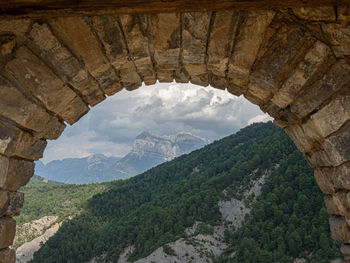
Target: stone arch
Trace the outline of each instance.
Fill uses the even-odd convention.
[[[350,161],[350,73],[349,57],[350,47],[349,10],[347,6],[335,8],[331,7],[241,11],[230,10],[206,12],[57,17],[53,18],[0,20],[0,196],[0,262],[15,262],[14,251],[7,247],[12,244],[15,232],[15,221],[11,218],[19,213],[24,197],[17,190],[28,182],[33,174],[33,161],[41,157],[47,140],[57,139],[67,124],[72,125],[92,107],[123,88],[134,90],[143,83],[150,85],[156,82],[181,82],[226,89],[234,95],[242,95],[275,118],[275,124],[285,129],[315,171],[315,177],[321,189],[325,194],[325,202],[329,213],[336,215],[329,220],[333,238],[343,243],[342,250],[347,256],[350,240],[350,227],[347,222],[350,217]]]

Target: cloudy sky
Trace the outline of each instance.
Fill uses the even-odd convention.
[[[109,98],[95,107],[76,124],[67,128],[58,140],[49,142],[42,159],[45,163],[52,160],[75,157],[85,157],[92,154],[101,153],[110,156],[123,156],[131,149],[134,138],[143,131],[148,131],[157,135],[170,135],[182,131],[190,132],[196,135],[207,138],[212,141],[231,134],[253,122],[270,120],[269,116],[260,111],[258,107],[252,104],[242,97],[236,97],[225,91],[214,89],[210,87],[201,87],[190,84],[162,83],[151,86],[144,86],[132,92],[124,90]]]

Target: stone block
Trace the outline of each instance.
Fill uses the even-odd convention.
[[[214,88],[220,89],[222,90],[226,90],[224,89],[228,88],[228,81],[223,77],[212,74],[210,74],[209,77],[209,84]]]
[[[334,193],[335,189],[335,187],[332,180],[332,174],[327,170],[319,168],[315,168],[317,169],[314,169],[314,176],[318,185],[322,192],[326,194],[331,195]]]
[[[233,42],[233,38],[237,29],[238,23],[238,15],[234,15],[235,12],[231,10],[223,11],[216,12],[212,23],[207,53],[208,57],[207,64],[207,69],[217,76],[225,77],[232,48]]]
[[[313,84],[302,90],[291,105],[291,111],[301,118],[316,110],[326,100],[330,97],[337,91],[347,86],[350,81],[350,66],[343,60],[339,60],[336,64],[332,66],[324,76]]]
[[[0,189],[12,191],[17,191],[20,187],[25,185],[29,181],[32,176],[34,172],[34,163],[31,161],[24,160],[4,157],[0,155]]]
[[[188,83],[190,78],[190,77],[186,71],[182,68],[181,68],[177,70],[176,69],[174,76],[176,82],[179,83]]]
[[[333,215],[340,215],[340,212],[335,204],[333,200],[333,197],[328,195],[323,197],[325,198],[324,199],[325,205],[327,209],[327,213]]]
[[[0,22],[0,33],[13,33],[18,36],[23,36],[29,29],[30,23],[31,25],[31,20],[29,19],[2,19]]]
[[[17,44],[16,41],[17,40],[13,38],[15,37],[4,36],[6,37],[2,37],[1,42],[0,52],[1,56],[2,56],[7,59],[6,60],[10,58],[10,57],[14,51]],[[4,38],[6,39],[3,39]]]
[[[334,190],[334,189],[338,191],[341,190],[350,190],[350,163],[348,162],[336,167],[320,167],[315,169],[315,177],[324,178],[326,178],[326,182],[328,187],[330,187],[330,191],[327,191],[331,194]]]
[[[229,92],[234,95],[236,96],[240,96],[241,95],[245,92],[246,88],[244,86],[243,88],[239,86],[238,87],[235,83],[235,80],[229,78],[227,81],[228,81],[228,85],[227,88],[228,92]]]
[[[305,132],[300,124],[295,124],[295,125],[289,126],[285,128],[285,130],[286,132],[293,141],[299,150],[304,153],[310,152],[313,148],[313,146],[312,141],[308,140],[309,139],[305,136]]]
[[[350,160],[350,122],[343,127],[338,131],[327,138],[324,142],[324,148],[328,155],[331,161],[333,166],[338,166],[341,164]]]
[[[93,77],[95,77],[106,94],[111,93],[109,90],[115,91],[116,90],[120,90],[119,78],[111,68],[111,66],[101,49],[99,41],[91,30],[89,26],[82,17],[65,17],[63,18],[56,18],[52,25],[53,27],[57,27],[57,31],[60,32],[62,39],[65,39],[66,43],[65,44],[75,51],[83,60],[86,66],[86,67]]]
[[[120,79],[122,86],[128,89],[135,89],[135,87],[141,86],[141,79],[136,71],[136,67],[128,53],[126,42],[124,41],[123,32],[118,21],[119,18],[116,16],[93,16],[92,21],[93,25],[102,44],[104,48],[106,55],[114,68],[119,72]]]
[[[7,212],[9,204],[9,198],[8,191],[0,191],[0,217],[1,217]]]
[[[350,120],[350,94],[341,94],[331,100],[330,103],[325,106],[317,112],[310,117],[313,125],[321,136],[326,137],[331,134],[335,132],[343,126],[346,121]]]
[[[182,57],[185,70],[186,70],[191,77],[191,82],[195,84],[204,86],[208,84],[208,80],[205,80],[207,72],[207,68],[205,59],[206,57],[206,53],[207,39],[209,27],[210,19],[212,14],[209,12],[205,12],[203,13],[183,13],[182,16],[183,27],[182,32],[182,46],[183,50]]]
[[[58,138],[62,133],[66,126],[66,125],[56,118],[51,118],[51,119],[46,125],[45,130],[44,130],[41,132],[35,133],[35,137],[39,138],[43,138],[51,140],[54,140]]]
[[[1,217],[3,218],[0,218],[0,249],[3,249],[8,247],[12,245],[15,236],[16,228],[16,222],[14,219],[5,217]]]
[[[151,16],[152,29],[152,33],[154,45],[154,58],[156,62],[158,69],[163,70],[175,70],[179,68],[180,42],[180,13],[162,13],[160,14],[155,14]],[[159,71],[158,74],[159,77]]]
[[[18,216],[20,213],[20,211],[24,203],[24,194],[19,192],[7,192],[8,196],[8,203],[7,208],[5,212],[5,216],[7,217],[11,217]]]
[[[39,159],[43,156],[43,152],[47,144],[45,140],[39,139],[33,136],[27,132],[23,131],[7,122],[0,120],[0,153],[9,157],[16,156],[31,160],[35,160]]]
[[[322,66],[330,52],[330,48],[318,40],[314,45],[306,54],[303,60],[299,63],[294,71],[290,77],[284,82],[282,86],[272,98],[272,102],[281,108],[285,108],[292,103],[295,97],[317,70],[321,66]]]
[[[350,19],[350,6],[346,5],[341,5],[343,6],[339,6],[337,7],[338,15],[338,20],[347,21],[349,21]]]
[[[299,27],[291,27],[281,26],[273,36],[265,43],[266,47],[264,48],[265,52],[259,55],[259,57],[255,62],[249,80],[248,89],[250,93],[257,97],[265,103],[278,91],[286,79],[290,77],[297,66],[300,62],[300,59],[313,45],[315,41],[303,33]]]
[[[58,114],[64,110],[72,99],[76,96],[76,93],[62,82],[45,64],[25,47],[20,47],[16,53],[16,58],[9,62],[6,66],[6,71],[14,77],[20,85],[31,93],[35,97],[41,101],[47,109]]]
[[[312,167],[328,166],[332,166],[333,165],[330,157],[327,152],[323,149],[321,149],[306,155],[306,157]]]
[[[350,243],[350,229],[346,222],[345,218],[343,217],[330,217],[329,221],[330,225],[331,234],[333,239],[340,242],[345,243]]]
[[[32,101],[27,98],[18,90],[5,81],[4,79],[0,78],[0,109],[1,115],[26,128],[38,132],[43,131],[46,127],[47,123],[51,121],[53,117],[48,114],[44,109],[37,105]]]
[[[47,143],[48,142],[44,139],[38,139],[27,133],[22,133],[22,135],[17,142],[15,146],[14,151],[10,156],[15,156],[23,158],[30,160],[37,160],[43,157],[43,153],[46,147]]]
[[[15,251],[14,249],[6,248],[1,250],[0,251],[0,262],[7,263],[15,263],[16,261],[16,256]]]
[[[193,84],[205,87],[209,85],[209,78],[208,74],[200,74],[202,75],[197,75],[191,76],[190,81]]]
[[[350,30],[348,25],[348,21],[343,23],[322,23],[322,29],[324,33],[324,36],[331,45],[334,52],[337,57],[343,57],[350,54]]]
[[[70,83],[73,87],[81,93],[86,101],[91,105],[95,105],[103,100],[104,96],[102,91],[97,84],[95,80],[92,79],[84,68],[80,64],[80,63],[71,53],[52,33],[47,24],[42,24],[34,23],[30,33],[30,39],[33,41],[29,43],[37,52],[44,61],[49,64],[55,69],[55,73],[63,80]]]
[[[109,96],[111,96],[118,92],[122,90],[122,86],[119,78],[112,67],[111,67],[107,69],[103,72],[104,73],[99,74],[96,78],[98,82],[103,89],[104,92]]]
[[[66,121],[71,125],[72,125],[76,122],[84,115],[89,111],[89,107],[83,102],[81,98],[77,96],[73,99],[65,110],[65,111],[61,113],[61,115],[64,119]]]
[[[333,194],[333,202],[337,208],[337,209],[339,212],[339,214],[348,218],[350,218],[350,204],[348,201],[348,192],[343,191],[339,191]]]
[[[150,75],[152,76],[145,76],[143,79],[144,83],[148,83],[145,85],[154,85],[157,81],[156,76],[154,75]]]
[[[157,77],[160,83],[161,82],[166,82],[170,83],[173,82],[174,77],[173,75],[173,71],[167,70],[158,70],[157,73]]]
[[[345,255],[346,256],[350,256],[350,245],[342,244],[340,249],[341,253]]]
[[[275,14],[273,11],[267,10],[263,10],[259,11],[251,11],[247,14],[237,14],[233,22],[237,27],[237,36],[234,40],[235,44],[232,51],[232,55],[229,61],[228,77],[231,78],[235,86],[244,87],[247,85],[252,65],[256,59],[260,46],[261,46],[266,35],[265,33]],[[243,19],[243,25],[239,25]]]
[[[335,11],[333,6],[326,6],[324,7],[307,7],[295,8],[293,9],[293,13],[299,18],[306,20],[322,21],[323,20],[336,20],[336,16]]]
[[[148,43],[149,41],[149,35],[151,35],[151,24],[150,19],[152,18],[148,15],[138,15],[123,15],[119,16],[122,26],[123,31],[127,42],[127,46],[130,53],[131,58],[135,65],[138,73],[143,79],[148,78],[155,78],[155,74],[151,57],[150,48]]]

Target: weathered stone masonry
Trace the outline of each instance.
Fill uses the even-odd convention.
[[[325,196],[325,202],[329,213],[334,215],[330,221],[333,238],[343,243],[342,249],[346,262],[350,261],[350,185],[350,6],[238,11],[237,10],[171,13],[60,17],[0,20],[0,262],[15,262],[15,252],[10,248],[15,234],[15,221],[11,218],[18,214],[25,198],[17,190],[28,182],[33,174],[33,161],[41,158],[47,141],[57,139],[67,124],[74,124],[95,105],[124,88],[131,90],[138,88],[142,82],[149,85],[159,82],[190,82],[199,85],[225,89],[237,96],[242,95],[275,118],[275,123],[286,131],[314,169],[316,179]]]

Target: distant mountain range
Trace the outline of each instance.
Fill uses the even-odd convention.
[[[169,161],[181,155],[200,148],[209,143],[209,141],[189,133],[183,132],[170,136],[157,136],[147,132],[143,132],[134,139],[132,150],[127,155],[122,158],[111,157],[107,157],[102,154],[97,154],[83,158],[69,158],[61,160],[55,160],[45,164],[40,161],[36,162],[35,173],[47,179],[65,183],[76,184],[81,184],[108,181],[132,177],[166,161]]]

